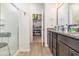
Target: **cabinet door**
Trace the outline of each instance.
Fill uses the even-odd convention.
[[[57,39],[56,33],[53,32],[53,36],[52,34],[53,40],[52,38],[53,42],[52,45],[53,43],[53,55],[56,56],[57,54],[57,41],[56,43]]]
[[[60,41],[59,44],[59,56],[69,56],[69,47],[68,47],[62,43]]]
[[[56,56],[56,50],[57,49],[53,48],[53,56]]]
[[[51,53],[53,51],[52,47],[53,49],[52,45],[53,46],[52,42],[53,44],[52,36],[52,32],[50,32],[50,37],[49,41]]]
[[[49,48],[49,31],[47,31],[47,42]]]
[[[54,34],[52,35],[53,39],[52,38],[53,42],[53,48],[57,49],[56,48],[56,42],[57,36],[56,38],[56,33],[52,33]]]
[[[70,56],[79,56],[79,53],[71,49],[70,50]]]
[[[51,53],[53,51],[52,48],[52,42],[53,44],[52,39],[52,32],[50,31],[49,30],[47,35],[48,35],[47,41],[49,49],[50,47]]]

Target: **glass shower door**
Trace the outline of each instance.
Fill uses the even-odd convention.
[[[5,37],[0,37],[0,43],[3,42],[7,42],[8,44],[8,48],[7,46],[0,48],[0,56],[3,55],[3,56],[8,55],[14,55],[18,49],[19,45],[18,47],[19,42],[18,44],[19,40],[19,37],[18,39],[19,34],[18,30],[19,31],[18,27],[19,29],[18,24],[19,26],[18,22],[19,16],[18,15],[18,11],[14,6],[9,3],[1,3],[0,6],[0,24],[4,24],[4,26],[0,26],[0,33],[3,33],[4,32],[5,33],[9,32],[7,33],[11,33],[11,35],[12,36],[8,37],[3,36]],[[3,34],[1,34],[1,35],[2,35]]]

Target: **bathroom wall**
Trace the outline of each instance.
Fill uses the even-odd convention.
[[[58,10],[58,25],[61,25],[59,26],[64,25],[68,24],[68,19],[69,21],[68,15],[69,17],[68,8],[68,4],[66,3],[62,5]]]
[[[53,28],[56,24],[56,5],[52,3],[46,3],[45,6],[44,12],[45,10],[44,15],[44,33],[45,43],[46,48],[47,46],[47,28]]]
[[[33,29],[32,24],[33,26],[32,19],[32,14],[36,13],[40,13],[38,14],[42,13],[43,9],[43,4],[33,3],[18,3],[14,4],[20,9],[20,15],[19,28],[19,50],[22,50],[27,51],[25,50],[29,51],[30,49],[30,40],[31,42],[33,38],[32,33],[33,30],[32,27]],[[25,16],[23,12],[27,13],[25,14]]]
[[[30,4],[26,3],[28,4],[24,3],[18,3],[14,4],[16,5],[17,8],[18,6],[20,14],[19,17],[20,15],[19,20],[19,50],[22,51],[29,51],[30,49],[30,23],[31,25],[30,20],[31,16],[30,15]],[[25,11],[25,15],[24,13]]]
[[[0,30],[0,32],[10,32],[11,33],[11,37],[9,38],[1,38],[0,39],[1,40],[6,42],[8,42],[10,50],[12,56],[17,50],[18,48],[18,33],[19,35],[18,30],[18,14],[17,9],[10,4],[8,3],[1,3],[1,12],[0,10],[1,14],[1,18],[0,19],[1,19],[0,23],[4,24],[4,28],[3,26]],[[8,55],[8,49],[6,48],[1,48],[0,55]],[[9,43],[8,40],[8,39],[9,39]]]
[[[34,13],[32,14],[37,13],[42,13],[42,12],[44,8],[44,4],[42,3],[31,3],[30,5],[31,13]]]

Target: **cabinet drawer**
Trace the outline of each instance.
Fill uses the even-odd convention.
[[[71,49],[70,50],[70,56],[79,56],[79,53]]]
[[[59,41],[58,43],[59,47],[59,51],[58,55],[61,56],[68,56],[69,54],[69,47],[64,44],[63,43]]]
[[[75,39],[68,37],[60,35],[59,34],[58,39],[73,49],[79,52],[79,41]]]

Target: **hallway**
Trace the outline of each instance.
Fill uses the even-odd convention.
[[[18,56],[52,56],[52,54],[49,49],[49,48],[42,47],[41,37],[34,37],[34,40],[31,44],[31,51],[29,52],[24,52],[20,51],[17,55]]]

